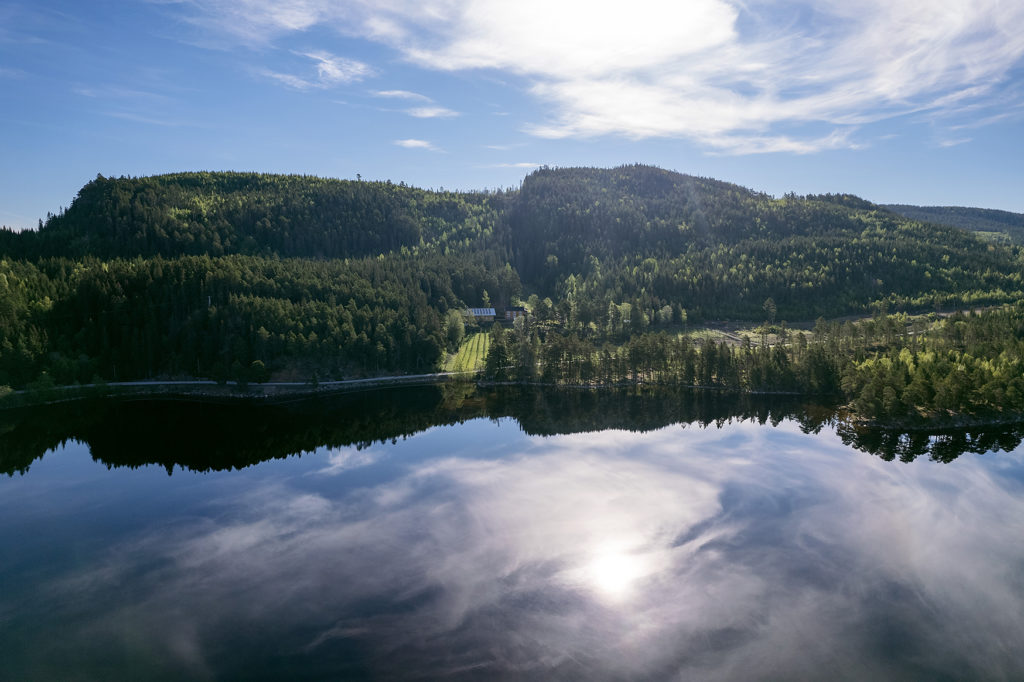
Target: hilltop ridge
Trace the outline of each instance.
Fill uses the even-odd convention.
[[[647,276],[642,297],[657,307],[674,301],[701,316],[755,318],[765,297],[773,297],[783,316],[791,319],[851,313],[883,298],[892,306],[925,305],[929,296],[944,300],[967,292],[1015,289],[1017,257],[1011,248],[986,248],[974,235],[956,228],[913,220],[849,194],[772,197],[731,183],[640,165],[611,168],[542,168],[528,175],[517,190],[494,192],[451,192],[424,190],[394,183],[327,179],[312,176],[196,172],[137,178],[98,178],[86,184],[66,211],[50,218],[38,233],[0,233],[0,252],[15,258],[174,258],[187,255],[335,259],[412,255],[421,258],[455,255],[493,269],[509,264],[529,292],[564,298],[583,285],[593,299],[614,292],[621,299],[638,267]],[[800,291],[815,288],[814,304]]]

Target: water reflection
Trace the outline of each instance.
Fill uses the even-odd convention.
[[[718,429],[737,421],[776,425],[785,420],[795,421],[806,434],[834,427],[846,444],[889,460],[908,462],[921,457],[949,463],[965,452],[1011,451],[1024,440],[1024,424],[910,432],[870,429],[849,421],[835,408],[780,396],[765,398],[681,389],[631,389],[592,391],[518,388],[477,389],[471,385],[451,384],[343,394],[332,398],[277,404],[209,404],[151,400],[82,402],[0,413],[0,473],[24,472],[47,451],[71,440],[88,443],[94,458],[111,466],[135,467],[158,463],[170,473],[177,467],[198,471],[229,470],[325,448],[366,447],[405,438],[429,428],[484,417],[492,419],[511,417],[529,434],[549,435],[618,429],[644,432],[679,423]]]
[[[853,454],[829,428],[810,436],[794,421],[773,428],[748,422],[711,430],[673,426],[645,433],[610,431],[541,437],[526,435],[511,421],[475,420],[459,426],[433,428],[399,443],[357,448],[333,447],[299,459],[223,474],[166,477],[159,469],[123,470],[86,483],[109,508],[64,495],[48,498],[53,522],[80,521],[90,530],[69,541],[73,562],[45,564],[45,549],[21,546],[20,574],[5,573],[0,615],[6,672],[20,679],[58,679],[71,668],[89,677],[117,676],[126,669],[148,678],[608,679],[1019,679],[1024,673],[1017,649],[1024,624],[1024,550],[1016,540],[1024,531],[1024,462],[1021,453],[904,468]],[[47,458],[27,476],[3,481],[1,546],[13,547],[22,521],[16,486],[39,486],[59,458]],[[89,460],[84,448],[72,445],[61,458]],[[98,521],[119,511],[128,520],[114,527]],[[128,499],[128,489],[153,490],[144,500]]]
[[[595,590],[598,594],[609,597],[617,601],[623,601],[635,593],[639,579],[654,572],[655,567],[651,557],[623,550],[613,546],[599,548],[584,566],[582,573],[582,582]]]

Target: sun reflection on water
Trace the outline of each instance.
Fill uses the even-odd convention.
[[[574,573],[574,582],[601,599],[614,602],[622,602],[633,599],[639,591],[644,578],[649,576],[657,570],[656,563],[650,554],[635,551],[619,545],[600,548],[587,556],[580,567]]]
[[[645,574],[642,560],[634,555],[619,553],[610,553],[598,556],[587,567],[589,581],[594,588],[603,594],[616,599],[626,599],[634,589],[636,581]]]

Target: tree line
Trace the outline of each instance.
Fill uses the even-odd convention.
[[[519,319],[511,332],[495,325],[485,365],[485,377],[498,382],[512,381],[581,386],[611,386],[634,384],[704,387],[736,392],[786,393],[825,396],[846,402],[858,416],[874,421],[915,421],[940,416],[1013,417],[1024,413],[1024,304],[977,312],[959,313],[943,318],[909,318],[905,315],[880,315],[866,321],[838,323],[820,319],[811,333],[781,331],[781,341],[773,344],[747,336],[737,345],[705,337],[697,342],[682,334],[663,331],[634,334],[621,344],[581,337],[574,332],[540,327]]]

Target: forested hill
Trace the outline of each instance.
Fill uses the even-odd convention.
[[[333,259],[376,257],[455,257],[495,272],[507,263],[527,291],[568,306],[585,325],[606,315],[609,304],[629,303],[650,311],[672,306],[699,318],[759,318],[765,298],[773,298],[781,319],[806,319],[865,311],[875,302],[893,308],[989,303],[1010,299],[1020,290],[1020,255],[1012,248],[979,242],[976,236],[960,229],[908,219],[855,196],[838,194],[775,198],[730,183],[680,174],[649,166],[637,165],[608,169],[582,168],[541,169],[527,176],[517,192],[432,192],[394,183],[335,180],[309,176],[198,172],[139,178],[97,178],[85,185],[67,210],[51,217],[39,231],[20,234],[0,230],[0,253],[15,258],[175,258],[185,255]],[[505,287],[496,302],[506,303],[512,289]],[[471,296],[482,298],[482,286]]]
[[[525,286],[574,304],[583,322],[598,321],[612,302],[652,310],[677,304],[699,317],[759,319],[765,298],[773,298],[782,319],[809,319],[866,310],[873,301],[893,308],[969,304],[1000,300],[1020,289],[1020,258],[1014,249],[982,243],[976,236],[952,227],[915,222],[852,195],[787,196],[780,199],[715,180],[687,176],[647,166],[630,166],[612,169],[543,169],[528,176],[507,209],[508,249]]]
[[[852,195],[786,196],[778,199],[728,183],[637,165],[611,169],[543,168],[529,175],[517,190],[493,192],[430,191],[387,182],[333,180],[309,176],[200,172],[138,178],[97,178],[83,187],[70,206],[30,233],[0,230],[0,385],[177,376],[244,376],[333,377],[433,370],[458,345],[463,333],[461,309],[536,301],[538,316],[554,334],[618,343],[633,335],[703,319],[802,320],[878,311],[946,309],[1017,301],[1023,299],[1021,247],[987,242],[961,229],[914,221]]]
[[[67,211],[51,217],[39,231],[12,240],[8,233],[6,251],[21,255],[122,257],[238,254],[289,257],[344,258],[415,249],[424,243],[471,243],[493,228],[503,197],[479,193],[433,192],[392,183],[335,180],[310,176],[198,172],[149,177],[109,179],[99,176],[82,188]]]
[[[920,206],[895,204],[884,206],[888,209],[913,220],[953,226],[981,233],[988,237],[999,240],[1012,242],[1020,245],[1024,244],[1024,214],[992,209],[952,206]]]
[[[728,183],[636,164],[612,169],[579,168],[541,169],[526,177],[519,190],[503,192],[434,192],[391,183],[336,180],[308,176],[201,172],[138,178],[97,178],[85,185],[67,210],[51,217],[39,231],[19,234],[0,230],[0,254],[19,259],[96,257],[100,259],[238,255],[279,258],[354,259],[370,257],[453,258],[496,272],[507,265],[526,291],[569,306],[578,321],[588,324],[607,314],[608,305],[627,303],[652,311],[671,305],[699,318],[760,318],[765,298],[773,298],[781,318],[795,320],[860,312],[877,303],[893,308],[970,305],[1012,300],[1021,288],[1021,257],[1013,246],[987,243],[962,229],[912,220],[852,195],[785,196],[779,199]],[[505,286],[495,303],[510,303],[513,287]],[[480,303],[482,285],[464,303]]]
[[[3,231],[0,249],[9,256],[95,256],[101,258],[236,254],[285,257],[350,258],[435,246],[468,250],[502,246],[527,277],[541,276],[552,255],[559,260],[556,270],[566,274],[582,270],[589,255],[602,260],[624,256],[671,258],[693,249],[722,245],[741,245],[752,240],[828,234],[849,237],[861,234],[867,226],[894,233],[912,222],[852,195],[788,196],[778,200],[730,183],[680,174],[649,166],[636,165],[609,169],[583,168],[541,169],[526,177],[519,192],[450,192],[425,190],[388,182],[347,181],[309,176],[224,172],[198,172],[136,178],[97,178],[83,186],[67,210],[49,217],[40,230],[17,235]],[[912,220],[951,224],[954,219],[936,220],[938,214],[962,216],[958,228],[1024,227],[1024,216],[997,211],[894,206],[895,212],[917,211]],[[933,226],[927,233],[900,234],[957,248],[968,244],[960,233]]]

